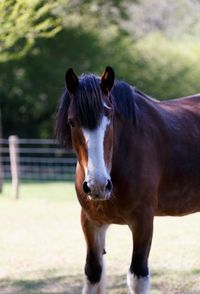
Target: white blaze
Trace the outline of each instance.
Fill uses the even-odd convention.
[[[89,166],[85,167],[86,179],[88,181],[94,180],[103,181],[109,178],[107,169],[105,164],[104,155],[104,141],[105,133],[107,126],[110,122],[108,118],[105,116],[103,116],[101,123],[97,129],[92,131],[84,128],[83,131],[88,150],[88,165]]]

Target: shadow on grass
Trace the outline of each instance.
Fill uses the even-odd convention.
[[[109,275],[107,278],[109,285],[107,287],[107,292],[110,293],[122,293],[124,294],[129,293],[128,290],[126,282],[126,274],[122,275]]]
[[[200,280],[200,269],[186,270],[179,270],[165,269],[161,269],[152,272],[152,279],[151,288],[157,291],[156,293],[169,294],[167,293],[176,294],[199,294],[200,292],[200,288],[199,284]]]
[[[42,278],[13,279],[7,278],[0,280],[0,293],[5,294],[80,294],[82,289],[83,281],[83,275],[60,275],[55,271],[46,271],[48,272],[41,273],[37,276],[42,276]],[[157,291],[154,293],[168,293],[195,294],[200,293],[199,290],[200,290],[198,282],[200,272],[199,268],[191,271],[176,271],[160,269],[152,272],[152,283],[151,285],[152,291]],[[127,288],[126,281],[126,274],[122,275],[107,275],[108,282],[107,293],[118,294],[124,294],[129,293]],[[196,282],[197,287],[192,283]]]
[[[46,277],[39,279],[15,279],[17,280],[9,279],[4,279],[0,281],[0,293],[5,294],[51,294],[49,293],[56,294],[80,294],[81,292],[82,282],[82,278],[79,276],[54,276],[50,277]]]
[[[69,276],[56,275],[56,273],[48,275],[48,273],[44,273],[43,278],[23,279],[14,279],[7,278],[0,280],[0,293],[5,294],[80,294],[83,284],[83,275],[67,275]],[[107,288],[108,293],[124,293],[122,294],[128,293],[126,283],[126,279],[125,275],[113,275],[108,277],[109,285]]]

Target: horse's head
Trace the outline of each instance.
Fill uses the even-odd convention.
[[[78,161],[84,173],[84,180],[82,184],[83,192],[93,200],[105,200],[110,197],[112,190],[112,184],[110,176],[113,144],[113,124],[112,120],[113,116],[113,109],[111,101],[109,98],[114,82],[114,72],[111,67],[107,67],[104,73],[100,79],[95,76],[90,74],[81,76],[79,79],[71,68],[66,73],[65,77],[66,87],[68,92],[69,98],[67,113],[67,124],[69,125],[71,134],[72,144],[76,152]]]

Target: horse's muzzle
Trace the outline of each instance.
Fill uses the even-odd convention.
[[[84,193],[88,195],[93,200],[106,200],[110,198],[112,190],[112,183],[110,179],[106,179],[106,181],[99,183],[100,182],[90,181],[92,180],[88,181],[85,180],[83,183],[83,189]]]

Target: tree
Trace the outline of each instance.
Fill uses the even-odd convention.
[[[128,15],[127,20],[123,23],[123,27],[131,34],[136,38],[142,38],[151,33],[159,32],[167,38],[176,40],[185,39],[189,40],[199,39],[200,21],[199,23],[200,1],[196,0],[178,0],[180,1],[168,0],[161,1],[153,0],[140,0],[139,3],[133,3],[129,6],[128,11]]]
[[[13,58],[20,58],[25,55],[28,50],[32,47],[36,39],[36,38],[40,37],[44,38],[51,37],[61,30],[61,21],[59,17],[54,13],[57,5],[57,1],[31,0],[33,1],[25,0],[0,0],[0,37],[1,35],[0,44],[0,61],[6,61]]]
[[[25,27],[20,28],[19,24],[15,22],[16,17],[12,16],[7,21],[7,27],[14,29],[14,33],[7,29],[8,34],[5,33],[6,23],[5,14],[0,20],[4,25],[0,30],[5,32],[1,41],[5,48],[8,41],[3,39],[8,37],[13,41],[7,45],[7,51],[0,48],[0,107],[2,111],[3,134],[6,138],[11,134],[17,134],[21,137],[52,137],[55,110],[58,98],[64,88],[64,73],[68,67],[73,67],[77,73],[88,72],[101,73],[106,65],[111,65],[115,69],[117,78],[124,80],[138,87],[149,95],[159,98],[167,98],[178,97],[191,94],[199,91],[199,85],[200,67],[198,62],[200,53],[200,42],[193,37],[186,43],[181,30],[183,21],[178,21],[176,14],[179,10],[169,13],[170,8],[167,4],[170,0],[160,2],[155,0],[141,1],[133,11],[130,5],[137,1],[101,0],[51,0],[47,1],[39,0],[26,1],[0,0],[0,5],[4,4],[4,8],[8,5],[11,14],[17,3],[24,3],[26,8],[23,13],[18,7],[18,15],[22,18],[21,22]],[[190,13],[189,6],[187,16],[191,16],[196,21],[195,4]],[[175,29],[170,29],[174,26],[166,24],[168,18],[164,17],[165,13],[171,17],[171,23],[175,24]],[[25,11],[29,11],[29,17],[23,15]],[[179,0],[186,3],[193,2],[189,0]],[[127,10],[130,15],[130,20],[126,17]],[[198,26],[196,22],[196,29],[192,31],[194,36]],[[194,27],[188,27],[188,32]],[[9,12],[4,10],[8,17]],[[28,9],[33,9],[32,13]],[[52,27],[48,24],[52,22]],[[42,29],[39,24],[43,24]]]

